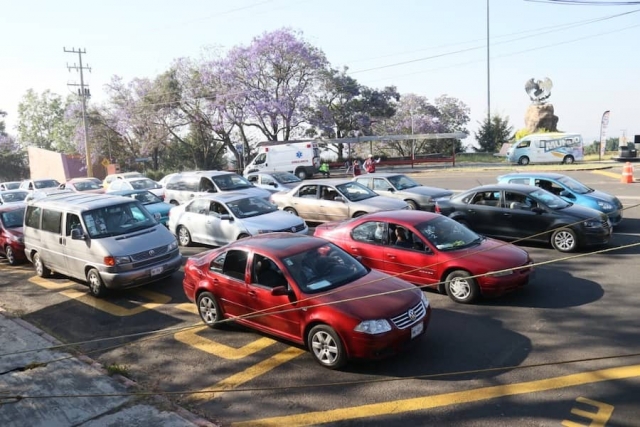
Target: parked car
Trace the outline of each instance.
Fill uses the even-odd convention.
[[[88,178],[74,178],[62,184],[58,187],[61,189],[68,189],[75,192],[90,193],[103,194],[105,190],[100,183],[96,182],[96,180]]]
[[[482,296],[498,296],[528,284],[532,261],[527,251],[511,244],[483,237],[451,219],[434,213],[404,210],[374,213],[346,221],[325,223],[316,227],[314,235],[329,240],[360,260],[365,265],[399,277],[417,285],[433,287],[446,294],[454,301],[467,304]]]
[[[28,179],[30,180],[25,180],[21,182],[19,189],[31,192],[38,190],[53,189],[57,189],[61,185],[57,180],[53,179]]]
[[[166,201],[175,205],[185,203],[193,198],[213,193],[221,193],[239,191],[268,200],[272,192],[256,187],[244,177],[235,173],[226,171],[190,171],[180,173],[173,177],[165,186],[166,192]]]
[[[353,180],[371,189],[381,196],[397,198],[405,201],[408,205],[410,209],[418,209],[433,212],[435,209],[435,200],[443,198],[449,198],[453,195],[452,191],[440,188],[423,186],[404,174],[390,173],[371,173],[354,177]]]
[[[29,194],[27,191],[21,190],[2,190],[0,193],[0,204],[14,203],[19,202],[23,202]]]
[[[144,177],[144,175],[138,172],[126,172],[122,173],[110,174],[106,176],[103,182],[103,188],[108,189],[110,185],[114,180],[123,179],[142,177]]]
[[[498,178],[498,182],[503,183],[534,185],[540,187],[561,197],[566,201],[598,210],[606,214],[614,226],[619,224],[623,217],[623,205],[617,197],[601,191],[590,188],[574,178],[564,175],[556,173],[529,172],[527,173],[514,173],[503,175]]]
[[[23,223],[26,205],[23,203],[11,203],[0,206],[0,255],[4,256],[10,265],[17,265],[18,263],[26,261],[24,250],[23,229]]]
[[[128,190],[147,190],[164,200],[165,194],[164,188],[156,182],[146,177],[135,177],[133,178],[129,178],[117,179],[112,182],[107,189],[107,193],[111,193],[115,191]]]
[[[144,285],[168,277],[181,267],[182,259],[176,239],[164,226],[160,225],[138,201],[104,194],[85,194],[71,192],[44,197],[28,203],[24,218],[24,232],[25,256],[33,263],[36,274],[40,277],[49,277],[53,271],[84,282],[88,285],[90,293],[97,298],[105,295],[109,289],[121,289]]]
[[[181,246],[188,246],[193,242],[221,246],[239,239],[255,235],[280,231],[304,234],[308,234],[308,228],[305,222],[300,218],[278,210],[276,206],[261,198],[247,194],[228,192],[230,193],[211,194],[197,198],[185,204],[173,207],[170,212],[168,227],[177,237]]]
[[[271,201],[284,211],[300,216],[307,221],[322,222],[346,219],[383,210],[391,210],[408,209],[408,205],[403,201],[378,195],[373,191],[359,183],[344,179],[320,179],[311,181],[306,181],[286,192],[280,192],[272,194]]]
[[[15,190],[19,188],[21,183],[21,181],[7,181],[9,182],[4,182],[0,183],[0,190],[4,191],[5,190]]]
[[[289,172],[273,172],[269,173],[265,172],[254,172],[246,175],[247,180],[257,187],[269,190],[287,191],[291,189],[303,181],[295,175]]]
[[[437,201],[437,211],[454,219],[481,234],[506,240],[528,240],[549,243],[557,250],[563,252],[570,252],[582,247],[604,245],[610,240],[612,228],[607,216],[596,210],[567,202],[559,197],[543,189],[533,186],[514,184],[494,184],[477,187],[457,195],[448,200]]]
[[[312,236],[302,236],[286,232],[252,237],[190,257],[185,264],[183,286],[187,298],[196,304],[200,317],[207,326],[215,327],[226,318],[266,333],[306,346],[320,365],[332,369],[342,368],[349,359],[379,359],[396,353],[424,334],[430,319],[431,307],[424,293],[405,281],[368,268],[334,244]]]
[[[173,205],[166,203],[159,197],[147,190],[121,190],[117,191],[114,191],[108,194],[123,196],[124,197],[129,197],[138,201],[161,223],[166,226],[168,225],[169,216],[169,212]]]
[[[171,173],[167,175],[166,175],[159,180],[158,183],[159,184],[163,187],[165,187],[168,182],[175,176],[179,174],[177,173]]]

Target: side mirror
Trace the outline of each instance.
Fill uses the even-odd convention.
[[[268,184],[272,186],[274,187],[276,187],[279,185],[275,182],[272,182]]]
[[[566,190],[562,190],[559,194],[560,197],[566,197],[571,199],[575,199],[575,197],[573,194]]]
[[[394,191],[395,193],[395,189],[392,187],[390,187],[386,190],[393,193]]]
[[[546,212],[546,210],[542,208],[538,207],[534,207],[530,210],[533,212],[537,214],[542,214]]]
[[[85,236],[82,230],[78,229],[79,228],[75,228],[71,230],[71,239],[74,240],[85,240]]]
[[[220,215],[220,217],[221,220],[226,220],[231,221],[233,220],[231,215],[227,214],[224,214]]]
[[[284,296],[289,295],[289,291],[287,287],[285,286],[276,286],[278,287],[274,287],[271,291],[271,295],[276,296]]]

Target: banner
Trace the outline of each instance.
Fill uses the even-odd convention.
[[[608,110],[603,113],[603,114],[601,122],[600,139],[600,157],[601,159],[603,155],[604,156],[606,145],[606,133],[609,121],[610,111]]]

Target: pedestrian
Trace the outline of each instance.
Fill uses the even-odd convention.
[[[375,173],[376,168],[375,165],[377,162],[373,159],[373,155],[371,154],[370,153],[367,159],[364,163],[364,168],[367,173]]]
[[[319,170],[323,175],[325,177],[330,177],[330,171],[328,163],[325,161],[323,161],[319,169]]]
[[[361,175],[361,170],[359,160],[355,159],[353,163],[353,174],[354,176],[358,176]]]

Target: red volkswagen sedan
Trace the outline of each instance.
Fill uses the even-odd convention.
[[[206,325],[214,327],[226,318],[266,333],[306,346],[319,364],[330,369],[337,369],[345,365],[349,359],[379,359],[394,354],[407,346],[424,334],[430,319],[431,307],[423,292],[405,281],[368,268],[340,248],[322,239],[288,233],[269,233],[239,240],[225,246],[190,257],[185,265],[183,287],[188,300],[196,303],[199,314]]]
[[[25,207],[25,203],[10,203],[0,206],[0,254],[6,258],[10,265],[14,265],[27,260],[24,253],[23,226]]]
[[[480,296],[498,296],[527,284],[530,276],[532,260],[526,251],[511,244],[483,237],[445,216],[421,211],[391,211],[371,214],[350,220],[319,225],[313,234],[331,241],[362,261],[365,265],[399,277],[413,283],[437,288],[441,292],[446,292],[452,300],[462,303],[470,303]]]

